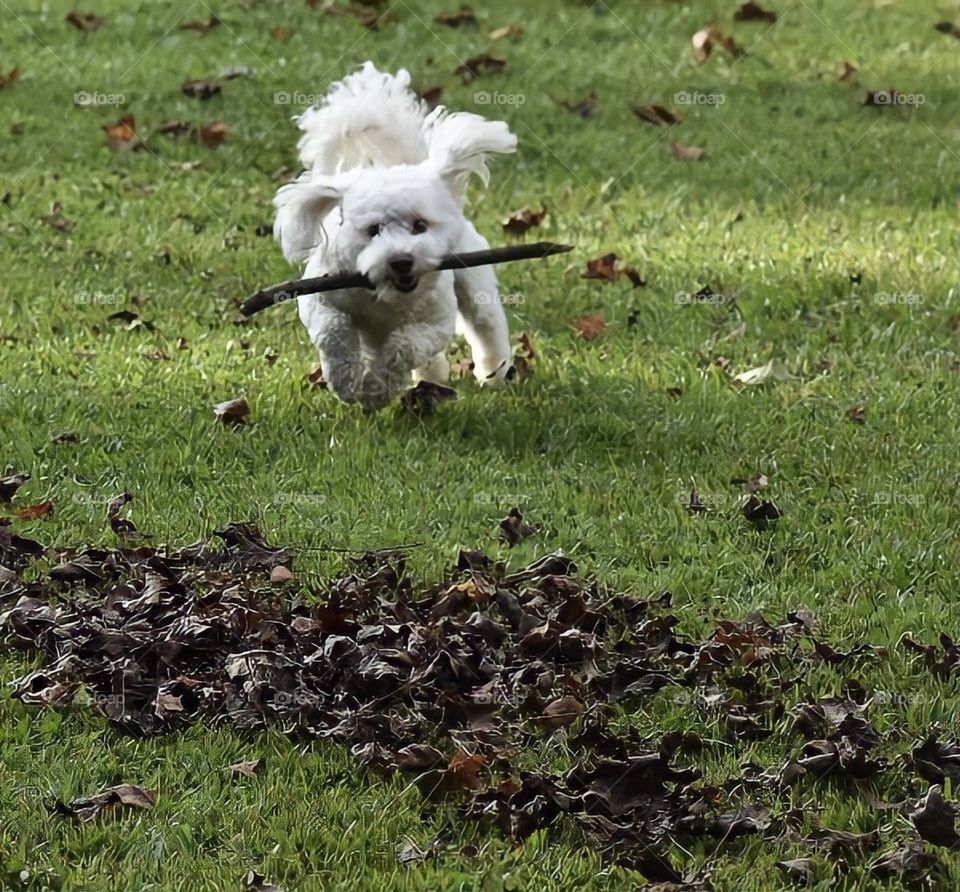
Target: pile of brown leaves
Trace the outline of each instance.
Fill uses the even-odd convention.
[[[457,567],[442,584],[420,589],[411,584],[402,552],[367,553],[316,597],[290,601],[289,550],[269,545],[251,523],[234,523],[218,533],[222,544],[201,543],[174,550],[143,546],[59,551],[56,567],[24,578],[45,548],[0,526],[0,630],[5,646],[41,654],[41,667],[15,682],[15,696],[28,705],[62,708],[84,703],[126,734],[161,734],[199,721],[253,731],[277,723],[302,738],[339,741],[371,772],[408,774],[427,802],[451,798],[469,815],[518,840],[561,819],[581,830],[584,843],[654,881],[708,889],[708,875],[686,876],[677,861],[693,837],[708,843],[756,834],[776,845],[800,845],[811,855],[781,863],[788,876],[866,869],[901,879],[937,868],[937,858],[922,841],[953,848],[955,807],[942,796],[944,780],[960,778],[960,746],[933,733],[904,753],[896,770],[879,754],[903,736],[886,739],[867,720],[868,692],[848,682],[845,695],[785,706],[787,692],[808,690],[804,680],[815,666],[829,671],[878,654],[865,644],[844,653],[819,642],[815,618],[802,610],[773,625],[757,613],[739,621],[724,620],[701,642],[682,637],[669,594],[647,599],[621,593],[608,596],[578,576],[573,560],[558,552],[511,573],[481,552],[461,552]],[[902,801],[872,804],[902,813],[916,832],[881,830],[860,835],[819,826],[804,835],[801,802],[827,777],[854,799],[867,797],[879,777],[903,791]],[[718,721],[722,740],[707,740],[689,730],[642,738],[620,720],[661,690]],[[769,769],[747,762],[727,780],[700,780],[711,750],[745,755],[752,742],[776,736],[786,741],[783,766]],[[557,733],[578,761],[568,772],[518,770],[518,753]],[[112,804],[151,805],[150,794],[124,786],[58,810],[83,817]],[[910,642],[936,671],[949,665],[937,649]]]

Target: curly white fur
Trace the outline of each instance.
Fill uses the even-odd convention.
[[[322,370],[331,390],[341,399],[375,409],[384,406],[414,378],[444,383],[450,375],[444,351],[458,326],[469,342],[477,380],[486,385],[502,385],[510,369],[511,350],[506,319],[499,299],[496,277],[491,267],[439,272],[434,269],[443,254],[484,249],[489,245],[465,217],[462,209],[465,186],[472,174],[488,183],[488,155],[514,152],[517,140],[504,122],[492,122],[471,113],[448,113],[441,107],[429,113],[409,88],[409,73],[384,74],[368,62],[357,72],[332,86],[323,102],[297,119],[303,134],[298,145],[305,173],[276,192],[274,233],[291,263],[306,260],[305,277],[340,271],[362,271],[376,286],[376,291],[351,290],[301,296],[298,300],[301,319],[320,352]]]

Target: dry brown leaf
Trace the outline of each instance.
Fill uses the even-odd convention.
[[[157,129],[159,133],[170,136],[176,137],[190,131],[192,126],[189,122],[178,120],[162,122]]]
[[[52,501],[44,501],[44,502],[21,509],[15,512],[15,516],[19,519],[29,521],[43,517],[53,513],[54,509],[54,505]]]
[[[497,41],[509,37],[520,37],[524,33],[522,27],[513,23],[500,27],[490,32],[488,36],[490,40]]]
[[[632,110],[640,119],[658,126],[664,125],[671,126],[681,123],[682,119],[680,115],[665,106],[655,104],[647,106],[633,106]]]
[[[593,340],[603,335],[606,331],[607,325],[602,315],[598,313],[593,313],[582,317],[574,321],[572,324],[577,333],[585,340]]]
[[[435,21],[439,24],[455,28],[467,25],[475,25],[477,21],[476,17],[472,10],[469,6],[463,5],[458,12],[453,13],[439,14],[435,17]]]
[[[503,224],[503,229],[510,234],[519,236],[524,234],[532,228],[539,226],[547,215],[548,209],[545,204],[540,211],[534,211],[529,207],[513,212]]]
[[[714,47],[719,46],[726,50],[731,56],[736,57],[742,55],[742,51],[732,36],[724,34],[714,27],[707,27],[697,32],[692,38],[695,60],[701,63],[706,61],[712,53]]]
[[[468,83],[479,78],[483,72],[494,73],[502,71],[508,63],[505,58],[488,53],[485,53],[468,59],[455,69],[454,74],[460,75],[464,83]]]
[[[182,84],[182,91],[185,95],[203,100],[208,100],[213,96],[221,92],[221,85],[213,81],[207,80],[188,80]]]
[[[214,405],[213,410],[215,415],[227,426],[235,426],[245,424],[250,413],[250,407],[245,398],[239,398],[218,403]]]
[[[591,93],[576,101],[563,100],[559,103],[570,112],[576,114],[585,119],[592,117],[595,111],[598,99],[595,93]]]
[[[180,30],[191,30],[203,34],[205,34],[222,24],[222,20],[214,14],[209,19],[203,20],[192,20],[185,23],[180,26]]]
[[[18,65],[5,74],[0,70],[0,89],[11,87],[18,81],[21,71]]]
[[[934,26],[937,31],[951,36],[960,40],[960,27],[952,22],[944,21],[938,23]]]
[[[112,123],[101,125],[106,135],[106,144],[111,151],[124,151],[135,147],[136,132],[134,115],[130,114]]]
[[[202,142],[207,146],[211,148],[215,148],[221,144],[226,138],[231,129],[229,125],[219,121],[215,121],[201,127],[200,136]]]
[[[680,142],[673,142],[671,146],[671,152],[674,156],[680,159],[692,161],[699,161],[705,156],[705,150],[700,147],[686,145]]]
[[[777,20],[777,13],[764,9],[752,0],[748,0],[734,12],[734,20],[743,22],[754,21],[765,21],[773,23]]]
[[[81,13],[75,9],[66,14],[65,20],[71,24],[79,30],[88,32],[97,30],[105,23],[105,19],[99,17],[91,13]]]

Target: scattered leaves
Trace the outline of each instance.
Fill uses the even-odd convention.
[[[748,0],[734,12],[734,20],[743,22],[756,21],[765,21],[771,23],[776,22],[777,16],[775,12],[764,9],[752,0]]]
[[[200,131],[200,137],[202,142],[207,146],[211,148],[215,148],[221,144],[226,138],[231,129],[229,125],[219,121],[215,121],[203,126]]]
[[[454,28],[462,27],[468,25],[476,25],[477,21],[475,14],[469,6],[463,5],[457,12],[453,13],[439,14],[435,17],[435,21],[439,24]]]
[[[579,116],[584,119],[588,119],[592,117],[595,111],[598,100],[596,94],[592,92],[579,100],[572,101],[564,100],[560,104],[568,111]]]
[[[209,100],[211,97],[220,93],[222,88],[220,84],[214,81],[208,80],[188,80],[182,84],[182,91],[185,95],[202,100]]]
[[[412,388],[405,392],[401,398],[402,410],[417,417],[422,417],[432,414],[442,402],[454,401],[458,398],[455,389],[428,381],[420,381]]]
[[[535,211],[528,207],[512,212],[503,224],[503,229],[511,235],[522,236],[533,227],[539,227],[547,215],[548,209],[545,204],[540,211]]]
[[[495,73],[503,71],[507,64],[507,59],[489,53],[485,53],[466,60],[454,70],[454,74],[460,76],[465,84],[480,78],[483,73]]]
[[[246,423],[251,410],[246,398],[238,398],[215,404],[213,408],[214,413],[219,420],[226,426],[239,426]]]
[[[137,138],[134,115],[130,114],[112,123],[102,125],[101,129],[105,131],[107,147],[112,151],[124,151],[137,147],[138,143],[133,141]]]
[[[156,793],[131,784],[119,784],[104,792],[88,798],[74,800],[68,803],[58,799],[53,806],[54,813],[73,818],[85,823],[93,820],[106,809],[115,811],[117,806],[125,806],[146,809],[152,808],[156,802]]]
[[[23,473],[19,473],[0,478],[0,500],[9,502],[20,487],[30,479],[30,474]]]
[[[512,548],[521,541],[534,535],[540,530],[540,526],[527,524],[524,520],[519,508],[513,507],[500,523],[500,541]]]
[[[667,107],[655,104],[647,106],[637,105],[632,107],[633,113],[642,120],[657,126],[672,126],[681,123],[682,119],[680,115]]]
[[[732,36],[724,34],[713,27],[707,27],[695,33],[692,39],[695,60],[700,63],[705,62],[711,55],[715,47],[721,47],[734,57],[742,55],[742,51]]]
[[[701,161],[705,155],[705,150],[700,147],[686,145],[678,141],[671,143],[671,154],[675,157],[683,160],[694,161]]]
[[[91,13],[81,13],[75,9],[66,14],[65,20],[79,30],[89,32],[98,30],[105,22],[105,19],[99,17]]]
[[[53,513],[54,509],[54,502],[48,500],[16,511],[15,515],[19,520],[29,521],[44,517]]]
[[[603,317],[600,313],[592,313],[576,319],[572,324],[574,329],[584,340],[591,341],[597,339],[605,333],[607,325]]]

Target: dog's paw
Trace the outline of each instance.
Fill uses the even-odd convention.
[[[328,389],[339,399],[344,402],[353,403],[360,401],[360,397],[364,370],[358,363],[342,362],[335,364],[331,364],[328,368],[324,368],[324,374]]]
[[[474,360],[474,374],[479,384],[485,387],[500,388],[513,377],[514,371],[511,358],[484,358]]]
[[[365,369],[356,398],[367,411],[374,411],[384,408],[399,392],[403,386],[403,380],[399,381],[381,370]]]

